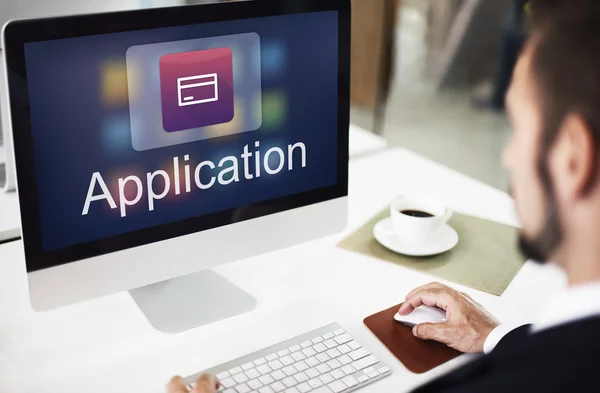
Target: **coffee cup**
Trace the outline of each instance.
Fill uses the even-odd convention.
[[[395,200],[391,205],[390,210],[392,225],[389,233],[398,236],[401,241],[410,244],[425,244],[431,241],[435,237],[436,233],[443,225],[447,223],[452,216],[453,212],[440,203],[433,199],[427,198],[406,196]]]

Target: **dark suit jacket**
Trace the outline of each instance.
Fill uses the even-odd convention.
[[[447,375],[415,390],[414,393],[459,393],[470,393],[481,392],[485,393],[556,392],[600,392],[600,317],[594,317],[553,328],[533,335],[529,335],[529,326],[525,326],[512,331],[501,340],[491,354],[483,356]]]

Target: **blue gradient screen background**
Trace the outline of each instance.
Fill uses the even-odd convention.
[[[25,50],[41,228],[43,248],[47,251],[239,207],[337,184],[338,80],[338,21],[336,12],[321,12],[174,27],[56,40],[26,44]],[[262,126],[255,131],[139,152],[132,148],[129,113],[127,83],[126,51],[131,46],[244,33],[257,33],[261,38]],[[164,199],[155,201],[155,211],[148,211],[146,187],[140,203],[127,209],[127,217],[121,217],[119,209],[110,209],[106,201],[92,202],[88,215],[81,215],[92,174],[100,172],[118,206],[118,179],[135,174],[145,184],[146,173],[162,169],[173,175],[173,157],[179,157],[181,170],[184,155],[189,155],[192,173],[192,192],[175,195],[173,187]],[[287,153],[287,146],[299,142],[306,144],[307,166],[302,169],[299,159],[294,160],[294,171],[283,170],[276,175],[245,180],[240,166],[240,181],[224,186],[217,183],[207,191],[196,188],[193,181],[193,168],[205,159],[217,163],[228,155],[240,157],[246,144],[253,153],[255,141],[259,141],[262,154],[275,145]]]

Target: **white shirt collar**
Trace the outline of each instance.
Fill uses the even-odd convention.
[[[532,328],[533,333],[548,329],[557,326],[596,315],[600,316],[600,282],[595,283],[570,287],[551,297],[547,303],[543,306],[535,324]]]

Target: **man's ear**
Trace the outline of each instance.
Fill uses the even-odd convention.
[[[554,185],[560,198],[574,200],[585,196],[595,184],[596,178],[596,147],[590,128],[580,115],[572,114],[567,117],[563,123],[556,141],[551,153],[551,164],[553,175],[555,179]]]

